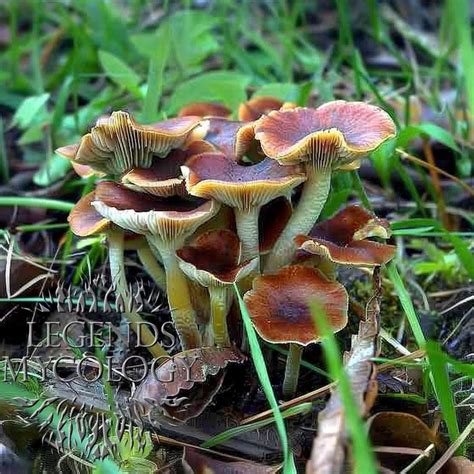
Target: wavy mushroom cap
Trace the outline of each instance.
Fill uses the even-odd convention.
[[[238,110],[238,116],[239,120],[244,121],[254,121],[258,119],[262,116],[274,110],[279,110],[283,106],[284,102],[277,98],[269,96],[256,96],[244,103],[241,103]]]
[[[267,156],[278,160],[283,164],[288,164],[307,161],[317,168],[337,168],[348,164],[372,151],[382,143],[396,134],[395,124],[387,113],[378,107],[361,102],[332,101],[315,109],[298,107],[293,109],[274,111],[258,120],[255,126],[255,138],[261,142],[262,149]]]
[[[194,232],[198,227],[217,213],[220,205],[214,201],[200,201],[196,202],[180,199],[163,199],[133,191],[123,186],[110,181],[98,183],[95,193],[95,200],[91,203],[100,214],[122,228],[139,234],[156,236],[165,242],[172,242],[186,237]]]
[[[247,166],[241,165],[222,153],[204,153],[193,157],[182,168],[182,172],[186,180],[186,186],[189,193],[197,197],[212,198],[232,207],[244,210],[263,205],[275,198],[282,195],[287,195],[295,187],[307,179],[303,170],[299,165],[290,166],[282,166],[277,162],[268,158],[255,165]]]
[[[277,273],[255,277],[253,284],[253,288],[245,294],[244,299],[256,330],[264,340],[274,343],[296,343],[304,346],[320,340],[320,335],[314,324],[309,305],[311,301],[315,302],[324,310],[330,326],[335,333],[347,325],[348,297],[346,290],[340,283],[326,280],[318,271],[312,268],[296,265],[281,268]]]
[[[173,150],[164,158],[154,160],[150,168],[135,168],[122,177],[122,183],[128,187],[136,191],[142,191],[159,197],[182,196],[186,195],[186,190],[184,178],[182,177],[180,168],[189,158],[197,154],[207,152],[211,152],[215,150],[212,145],[204,141],[195,141],[184,150],[179,149]]]
[[[209,125],[205,136],[205,140],[213,144],[219,150],[226,155],[233,158],[237,161],[241,158],[254,147],[256,146],[254,127],[254,123],[228,120],[224,118],[214,117],[207,118]]]
[[[71,230],[76,236],[84,237],[96,234],[107,230],[110,224],[110,220],[105,218],[92,206],[92,202],[96,200],[95,191],[92,191],[79,200],[71,211],[67,219],[70,225]]]
[[[108,174],[119,175],[134,168],[140,167],[145,168],[150,167],[155,156],[165,156],[172,149],[181,147],[186,141],[191,132],[200,124],[201,118],[196,116],[191,116],[172,119],[149,125],[140,125],[126,112],[118,111],[112,113],[111,116],[99,119],[91,131],[83,137],[77,147],[76,154],[72,156],[73,145],[56,150],[58,154],[71,159],[80,164],[91,166],[94,170]]]
[[[256,268],[257,260],[255,259],[239,264],[241,253],[241,248],[240,241],[234,232],[224,229],[203,233],[189,245],[179,249],[176,253],[178,257],[180,266],[184,273],[192,279],[197,281],[202,285],[207,287],[212,286],[223,286],[232,284],[244,278],[252,272]]]
[[[308,236],[302,235],[296,236],[294,240],[300,249],[307,253],[322,256],[336,263],[359,266],[378,266],[386,263],[392,259],[396,250],[394,246],[366,240],[369,237],[376,236],[387,240],[391,234],[390,225],[385,219],[381,219],[359,206],[348,206],[339,212],[332,218],[315,225]]]
[[[226,118],[231,117],[232,111],[223,105],[219,103],[211,102],[200,102],[196,103],[193,103],[181,108],[177,115],[180,117],[189,116],[212,117],[221,117]]]

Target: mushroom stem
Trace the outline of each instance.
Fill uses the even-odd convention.
[[[165,245],[158,239],[153,237],[149,237],[151,245],[155,245],[162,257],[166,275],[166,283],[168,302],[172,318],[177,332],[180,338],[182,349],[186,350],[199,347],[201,346],[201,338],[196,321],[196,315],[191,303],[191,299],[187,281],[185,276],[179,267],[175,252],[177,247]]]
[[[123,301],[125,308],[130,308],[130,296],[127,287],[124,264],[124,240],[123,231],[118,229],[110,229],[107,234],[109,245],[109,263],[111,274],[112,284],[115,284],[117,292]],[[131,310],[121,313],[128,321],[134,332],[140,335],[144,343],[152,355],[156,358],[168,356],[167,351],[156,341],[156,337],[152,334],[147,325],[143,324],[143,320],[137,312]]]
[[[307,164],[307,180],[304,185],[300,200],[285,228],[279,237],[272,251],[267,260],[265,267],[265,273],[273,272],[290,262],[295,250],[295,245],[292,239],[299,234],[308,234],[311,229],[316,222],[327,199],[330,190],[331,174],[331,170],[325,170],[315,169],[311,164]]]
[[[286,362],[284,378],[282,389],[283,395],[285,399],[289,399],[293,397],[296,391],[298,383],[301,359],[304,346],[294,343],[289,343],[289,349],[288,356]]]
[[[235,211],[235,216],[237,233],[242,244],[241,261],[244,261],[252,259],[256,257],[259,258],[259,239],[258,222],[260,207],[253,207],[247,210],[243,210],[236,208]]]
[[[148,245],[145,245],[137,250],[138,256],[146,271],[153,279],[160,289],[166,290],[166,275],[164,270],[158,263],[156,259],[154,254]]]
[[[225,347],[230,345],[230,343],[227,326],[227,315],[228,313],[230,300],[229,289],[224,286],[210,286],[209,289],[211,313],[211,321],[213,334],[214,344],[219,347]]]

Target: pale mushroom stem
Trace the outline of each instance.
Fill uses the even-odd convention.
[[[162,267],[158,263],[154,254],[148,245],[145,245],[138,249],[137,248],[137,253],[140,260],[147,273],[151,276],[160,289],[166,291],[166,276],[165,272]]]
[[[265,267],[265,273],[274,272],[283,266],[289,264],[296,249],[293,239],[296,235],[303,234],[308,234],[311,229],[316,222],[326,202],[330,190],[331,174],[331,170],[327,170],[315,169],[311,164],[307,164],[307,180],[304,185],[300,200],[285,228],[275,244],[273,249],[267,260]]]
[[[258,223],[260,207],[253,207],[247,210],[235,209],[235,216],[237,233],[242,244],[241,257],[241,262],[249,260],[256,257],[259,258],[259,236]],[[259,269],[259,263],[258,265],[257,272]]]
[[[303,346],[295,343],[289,343],[289,351],[286,363],[284,378],[282,389],[283,395],[285,399],[293,398],[297,388],[299,376],[301,359],[302,358]]]
[[[175,328],[180,338],[182,349],[186,350],[200,347],[202,343],[200,333],[196,321],[196,314],[192,305],[189,289],[186,277],[179,267],[178,261],[175,254],[177,248],[173,246],[164,245],[157,239],[150,237],[151,241],[150,244],[155,245],[161,254],[166,274],[166,283],[168,302]]]
[[[209,288],[211,315],[211,320],[214,344],[219,347],[228,347],[230,343],[227,326],[227,316],[230,304],[230,297],[231,295],[228,288],[224,286],[211,286]]]
[[[124,264],[124,240],[123,231],[118,229],[113,229],[108,231],[107,235],[109,244],[109,263],[112,281],[116,285],[116,289],[124,304],[125,308],[130,307],[130,296],[127,287]],[[168,356],[167,351],[157,342],[155,337],[145,324],[138,324],[144,321],[136,311],[124,311],[122,314],[129,322],[135,333],[140,333],[142,340],[152,355],[156,358]]]

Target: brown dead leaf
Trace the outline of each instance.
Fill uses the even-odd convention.
[[[394,412],[379,412],[368,420],[369,430],[369,435],[375,451],[380,462],[383,467],[394,470],[398,472],[407,466],[416,458],[421,455],[430,445],[435,445],[414,468],[413,472],[426,472],[426,468],[431,464],[435,456],[436,448],[440,448],[440,441],[430,428],[422,421],[418,418],[408,413]]]
[[[203,347],[182,352],[170,358],[156,369],[154,373],[149,374],[136,391],[134,398],[142,404],[147,415],[153,406],[160,409],[171,418],[184,422],[201,414],[213,398],[221,386],[225,374],[224,369],[231,363],[242,363],[246,358],[234,348]]]
[[[379,354],[379,345],[378,338],[381,289],[380,269],[374,269],[374,295],[367,305],[365,319],[360,322],[358,334],[352,337],[351,351],[345,354],[344,360],[347,373],[350,380],[354,401],[363,415],[369,411],[375,399],[377,392],[375,374],[375,367],[370,358]],[[320,412],[318,419],[318,434],[314,441],[310,459],[306,465],[306,474],[335,474],[343,472],[345,461],[345,448],[348,440],[347,435],[342,401],[336,385],[324,410]]]
[[[439,472],[441,474],[470,474],[474,473],[474,462],[462,456],[458,456],[451,458]]]

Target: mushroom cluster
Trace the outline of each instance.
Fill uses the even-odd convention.
[[[81,236],[103,233],[109,241],[109,260],[113,281],[126,298],[127,287],[123,259],[124,249],[136,249],[145,268],[167,295],[171,316],[183,350],[204,347],[232,347],[235,343],[227,321],[234,299],[233,287],[237,285],[242,293],[255,327],[263,339],[276,344],[290,344],[283,388],[285,396],[291,396],[296,388],[302,348],[320,338],[310,316],[309,302],[314,299],[324,310],[334,332],[347,324],[348,295],[344,287],[336,279],[338,265],[371,267],[384,264],[394,256],[395,247],[367,239],[374,236],[383,239],[391,237],[388,223],[358,206],[349,206],[327,221],[316,222],[329,194],[332,173],[357,169],[361,159],[396,133],[394,123],[386,112],[375,106],[360,102],[333,101],[315,109],[300,107],[272,97],[255,97],[240,106],[236,114],[221,104],[197,103],[186,106],[174,118],[142,126],[127,112],[120,111],[99,119],[91,131],[76,144],[60,148],[57,152],[70,160],[78,175],[97,177],[94,190],[81,198],[69,216],[72,232]],[[138,314],[127,315],[136,322]]]

